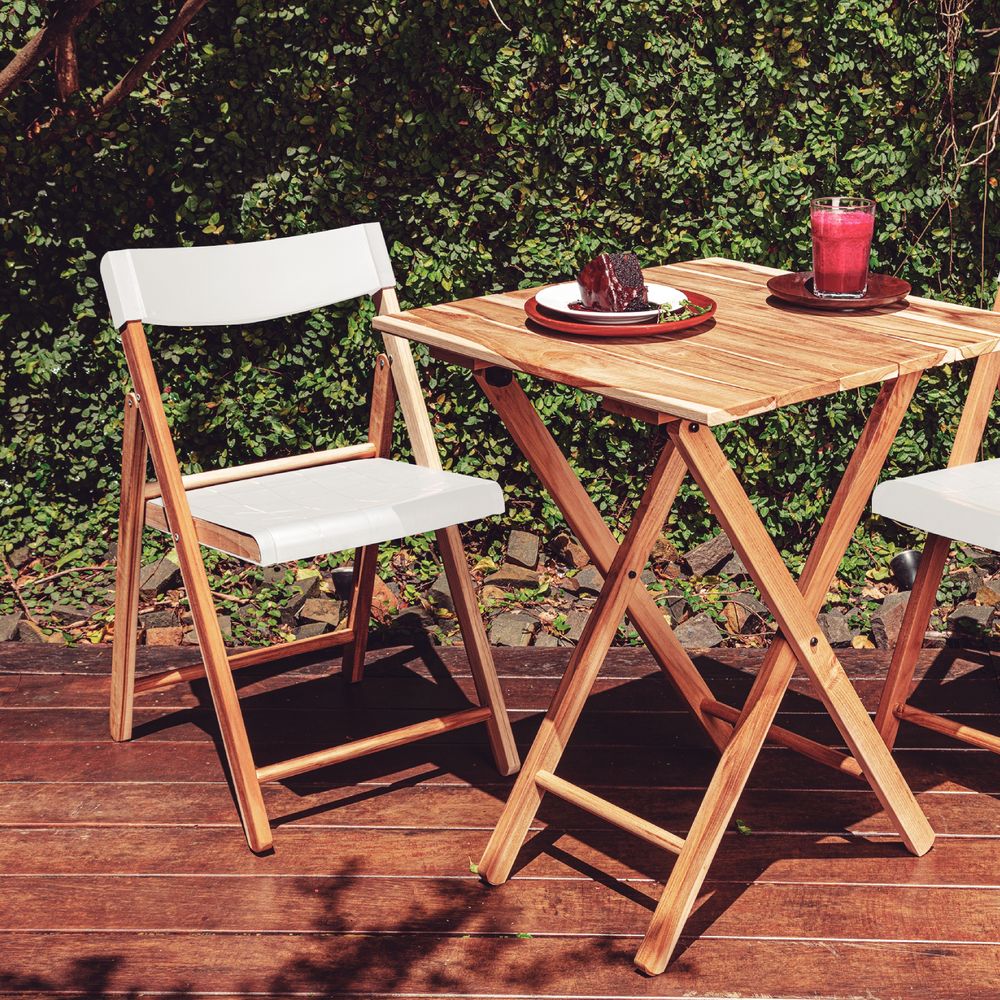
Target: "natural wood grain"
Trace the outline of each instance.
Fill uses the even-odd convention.
[[[775,548],[709,430],[696,425],[671,425],[668,429],[714,513],[734,543],[781,628],[781,639],[772,644],[694,823],[686,845],[674,869],[636,959],[637,966],[650,973],[662,972],[673,952],[748,775],[773,724],[777,709],[798,660],[808,673],[870,783],[896,820],[905,842],[915,853],[924,854],[934,837],[904,780],[888,756],[882,755],[870,736],[871,722],[811,615],[815,614],[844,553],[914,391],[919,374],[903,376],[883,388],[864,429],[806,565],[799,588],[795,588]]]
[[[682,839],[643,818],[616,805],[548,771],[540,770],[535,775],[536,782],[542,789],[587,812],[626,831],[647,842],[675,854],[679,853],[684,843]]]
[[[715,258],[647,269],[646,278],[708,293],[719,303],[714,321],[677,335],[623,341],[555,336],[528,327],[522,302],[536,290],[525,290],[383,315],[375,319],[376,328],[399,339],[411,338],[474,364],[497,365],[595,392],[624,404],[714,425],[754,413],[997,350],[1000,340],[1000,316],[953,304],[913,298],[905,308],[890,307],[844,315],[795,310],[771,299],[764,283],[775,271]]]
[[[495,885],[507,879],[541,802],[542,792],[536,778],[538,771],[554,772],[564,749],[576,725],[634,591],[639,576],[684,478],[684,468],[672,444],[668,441],[663,448],[622,543],[615,554],[604,584],[559,686],[501,816],[485,848],[479,869],[485,880]],[[564,502],[564,497],[556,495],[557,503]]]
[[[917,573],[896,642],[884,690],[876,715],[876,725],[887,745],[892,749],[898,734],[900,717],[896,709],[906,703],[922,641],[934,607],[950,549],[951,540],[939,535],[929,534],[924,544]],[[1000,353],[986,354],[977,361],[948,463],[949,468],[972,463],[977,459],[987,422],[1000,380]],[[993,311],[1000,312],[1000,295]]]
[[[461,770],[471,754],[462,746],[425,764],[425,743],[265,789],[273,814],[285,817],[278,853],[259,858],[246,851],[207,728],[196,743],[110,743],[100,738],[110,649],[53,650],[50,672],[0,675],[0,688],[19,698],[14,714],[93,714],[95,738],[88,744],[21,743],[8,733],[0,700],[0,968],[6,993],[20,997],[165,994],[196,998],[314,995],[503,996],[811,997],[823,1000],[915,996],[962,1000],[998,977],[1000,803],[995,796],[995,756],[938,738],[951,751],[899,751],[901,765],[922,791],[918,799],[941,833],[935,850],[919,858],[899,851],[872,795],[842,776],[781,749],[764,749],[754,780],[766,773],[772,787],[745,792],[737,812],[753,833],[728,832],[668,977],[652,981],[628,974],[628,963],[672,856],[550,796],[545,800],[516,884],[485,892],[469,868],[507,792],[484,752],[474,771]],[[560,775],[596,787],[614,804],[682,833],[688,828],[714,764],[712,751],[614,745],[659,692],[665,705],[683,706],[661,682],[656,662],[641,649],[613,649],[586,712],[610,698],[588,748],[571,747],[560,762]],[[322,709],[371,693],[371,704],[403,707],[441,671],[436,652],[475,694],[461,648],[429,651],[427,665],[410,651],[372,651],[365,686],[349,688],[324,680],[328,662],[251,680],[254,704],[273,696],[315,705],[316,734],[324,738]],[[940,690],[948,710],[982,713],[983,725],[1000,730],[994,664],[979,654],[924,651],[919,664],[926,687],[950,666],[955,674]],[[514,707],[545,705],[570,650],[497,650],[498,667]],[[697,660],[704,672],[740,695],[762,660],[758,651],[722,650]],[[871,705],[888,663],[885,653],[848,650],[843,657]],[[785,703],[798,729],[812,733],[826,716],[816,702],[791,694]],[[272,742],[288,747],[297,733],[282,717],[251,709]],[[183,662],[184,651],[139,649],[140,670]],[[194,690],[181,685],[143,698],[188,698]],[[18,650],[0,647],[0,669],[14,665]],[[383,709],[370,728],[385,729],[393,714]],[[968,787],[942,783],[943,773],[959,773]],[[675,724],[653,713],[662,734]],[[24,662],[35,670],[43,663],[34,652]],[[958,760],[987,762],[969,771]]]
[[[148,451],[135,393],[129,392],[125,398],[118,542],[116,563],[115,602],[115,633],[110,696],[110,731],[113,741],[123,741],[131,738],[136,654],[143,517],[142,485],[145,479]]]
[[[557,502],[570,528],[585,548],[602,575],[608,575],[619,545],[572,468],[521,387],[513,378],[507,386],[493,385],[484,376],[476,374],[478,384],[502,418],[507,429],[546,490]],[[664,614],[644,587],[636,587],[629,601],[628,614],[647,647],[652,651],[664,672],[704,729],[709,739],[721,750],[729,739],[729,731],[702,710],[702,703],[714,696],[665,619]]]
[[[428,935],[420,930],[393,935],[350,935],[317,930],[311,934],[170,934],[9,932],[0,936],[6,988],[23,995],[48,990],[79,995],[79,984],[97,979],[105,996],[153,993],[185,997],[226,993],[289,996],[432,994],[439,997],[514,996],[604,997],[717,998],[734,995],[849,1000],[902,997],[908,994],[938,1000],[970,1000],[969,984],[993,984],[1000,976],[997,948],[951,942],[932,933],[913,940],[884,942],[861,938],[794,940],[739,936],[691,941],[673,979],[667,982],[622,976],[634,939],[603,936],[554,938],[542,933],[531,938],[487,935]]]
[[[365,443],[248,464],[236,467],[211,470],[181,476],[185,491],[277,474],[298,469],[309,468],[372,457],[376,457],[376,450],[370,441]],[[162,497],[162,490],[155,480],[144,484],[144,496],[147,500]]]
[[[129,370],[136,393],[156,476],[162,490],[165,510],[174,534],[175,545],[204,663],[237,801],[250,849],[257,851],[267,850],[272,844],[271,832],[232,676],[194,526],[142,323],[131,321],[122,328],[121,335]]]
[[[489,708],[491,712],[486,724],[491,747],[499,772],[505,775],[514,773],[521,764],[511,730],[488,639],[469,572],[468,564],[458,526],[450,526],[436,532],[435,537],[442,560],[481,705]],[[424,466],[440,469],[442,465],[412,351],[408,340],[379,325],[380,317],[400,311],[395,288],[385,288],[375,295],[378,315],[372,325],[382,332],[385,349],[391,360],[393,379],[416,463]]]
[[[486,708],[473,708],[449,715],[421,721],[414,724],[345,743],[339,746],[262,766],[256,770],[260,781],[279,781],[309,771],[325,767],[380,751],[400,746],[440,734],[480,723],[489,718],[490,710]]]
[[[359,683],[363,676],[368,640],[379,544],[356,548],[353,566],[351,594],[347,626],[353,633],[352,641],[345,649],[343,661],[343,674],[352,683]],[[396,406],[396,398],[388,355],[381,354],[376,358],[375,373],[371,397],[368,442],[374,451],[374,457],[386,458],[390,456],[393,426]]]

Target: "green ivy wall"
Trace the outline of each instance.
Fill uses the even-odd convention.
[[[0,109],[0,544],[85,553],[104,540],[114,519],[124,367],[99,284],[98,259],[109,248],[253,240],[378,219],[390,243],[406,306],[565,277],[599,250],[634,248],[647,264],[717,254],[796,269],[808,266],[807,200],[818,193],[866,193],[879,199],[875,266],[899,272],[923,292],[976,303],[990,295],[998,245],[996,179],[977,167],[957,181],[941,144],[949,73],[953,73],[955,134],[964,146],[987,98],[999,37],[975,32],[1000,20],[1000,4],[974,4],[954,61],[947,56],[937,4],[873,2],[591,2],[495,3],[506,28],[486,3],[211,3],[148,75],[144,88],[101,120],[83,113],[166,23],[174,6],[105,0],[78,36],[83,86],[72,115],[50,116],[55,91],[50,67],[42,66]],[[190,447],[190,469],[356,440],[364,428],[364,397],[376,345],[364,308],[335,310],[257,328],[155,332],[170,418]],[[862,390],[732,426],[721,433],[769,523],[794,558],[826,505],[872,395]],[[510,521],[544,526],[559,520],[466,375],[429,363],[425,373],[439,439],[453,469],[500,476],[512,501]],[[620,517],[651,462],[656,446],[647,428],[595,412],[593,399],[538,385],[536,398],[609,517]],[[948,371],[927,378],[888,472],[941,463],[965,383]],[[41,22],[37,4],[13,0],[0,15],[0,62]],[[672,529],[680,547],[710,530],[697,496],[685,493]]]

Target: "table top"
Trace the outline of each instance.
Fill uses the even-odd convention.
[[[905,305],[848,313],[810,311],[777,301],[766,289],[766,280],[782,271],[717,257],[644,269],[645,279],[707,294],[719,303],[715,317],[707,323],[678,333],[643,338],[603,339],[550,334],[530,323],[522,306],[538,289],[495,294],[375,317],[374,328],[431,346],[454,358],[519,371],[602,395],[623,405],[713,425],[1000,349],[1000,313],[910,296]]]

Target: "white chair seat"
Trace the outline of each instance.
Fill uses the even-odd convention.
[[[931,472],[881,483],[874,492],[872,504],[874,513],[925,531],[1000,552],[1000,458]]]
[[[260,565],[291,561],[388,541],[502,513],[505,506],[501,487],[494,481],[378,458],[297,470],[187,491],[193,517],[255,538],[260,550]]]

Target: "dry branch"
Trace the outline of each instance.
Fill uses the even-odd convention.
[[[49,22],[37,31],[0,72],[0,101],[4,98],[27,78],[41,60],[47,57],[60,42],[70,36],[102,0],[69,0],[58,9]]]
[[[55,73],[57,94],[60,101],[65,101],[80,88],[75,39],[75,35],[69,32],[60,38],[55,48]]]

